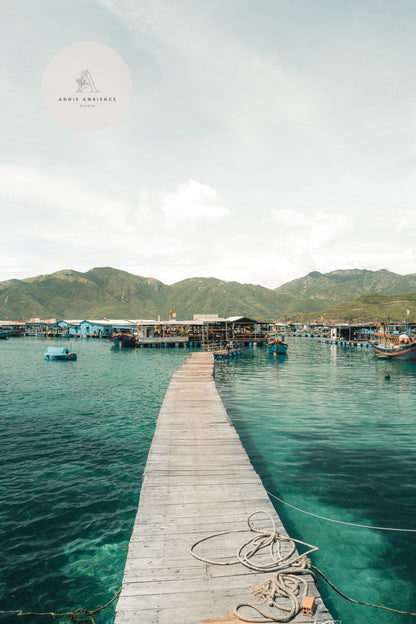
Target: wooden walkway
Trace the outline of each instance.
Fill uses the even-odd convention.
[[[213,357],[211,353],[192,353],[191,357],[173,376],[162,405],[144,475],[138,511],[130,543],[120,598],[117,607],[115,624],[236,624],[242,621],[232,614],[235,604],[255,601],[248,588],[270,578],[273,574],[252,572],[241,564],[224,567],[203,562],[190,555],[190,546],[199,539],[223,531],[247,528],[247,518],[255,510],[265,510],[272,514],[279,532],[286,534],[261,482],[254,470],[217,392],[213,376]],[[251,535],[247,532],[212,539],[198,546],[197,553],[214,561],[234,559],[238,548]],[[333,622],[310,578],[307,574],[310,587],[308,594],[316,598],[317,608],[312,618],[298,614],[291,622]],[[252,611],[241,611],[251,618],[255,617]]]

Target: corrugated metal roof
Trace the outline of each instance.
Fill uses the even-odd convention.
[[[86,319],[81,323],[86,323],[98,325],[118,325],[116,326],[123,325],[135,325],[135,322],[124,319]]]
[[[260,322],[258,320],[252,319],[248,317],[242,316],[231,316],[233,317],[228,317],[226,320],[229,322],[245,321],[249,323],[251,322],[256,323]]]
[[[140,320],[134,321],[137,325],[148,326],[199,326],[204,324],[203,321],[185,320],[180,320],[172,319],[170,320],[162,320],[158,321],[152,320]]]

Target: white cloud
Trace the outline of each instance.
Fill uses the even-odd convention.
[[[200,274],[275,286],[313,270],[325,271],[354,266],[411,272],[416,270],[416,243],[414,151],[415,100],[409,76],[414,63],[412,26],[399,42],[389,23],[396,9],[386,9],[375,21],[354,5],[313,9],[304,1],[305,20],[286,1],[266,2],[261,12],[251,3],[181,0],[97,0],[87,4],[74,0],[63,12],[55,10],[52,0],[45,0],[35,16],[29,0],[21,0],[26,38],[40,41],[30,58],[20,55],[15,32],[20,20],[14,18],[0,45],[9,62],[0,69],[0,83],[6,90],[1,112],[5,124],[0,169],[1,224],[8,234],[1,251],[2,279],[9,278],[13,264],[22,276],[69,267],[84,269],[105,263],[169,281]],[[77,134],[58,126],[44,109],[38,87],[48,57],[76,30],[85,39],[93,22],[97,40],[105,40],[126,60],[134,81],[134,98],[121,122],[99,133]],[[354,48],[349,44],[354,29]]]
[[[215,190],[192,179],[177,186],[176,190],[160,197],[149,189],[121,184],[113,180],[106,188],[91,189],[84,179],[66,171],[0,164],[0,201],[9,207],[2,217],[2,225],[9,233],[7,241],[8,251],[3,247],[3,273],[0,280],[14,275],[27,278],[33,272],[49,272],[44,267],[51,266],[49,271],[82,265],[86,269],[92,266],[113,264],[118,267],[136,267],[136,272],[175,281],[175,270],[189,272],[189,265],[197,271],[201,264],[206,265],[216,257],[216,241],[221,241],[221,233],[214,240],[199,236],[197,227],[208,228],[228,215],[228,210],[221,202]],[[53,266],[52,256],[60,264]],[[25,253],[18,253],[18,248],[25,248]],[[29,268],[23,272],[25,261]]]
[[[61,244],[61,250],[72,248],[75,259],[82,248],[101,251],[102,255],[113,246],[123,248],[122,243],[123,239],[137,241],[137,232],[153,219],[147,201],[146,192],[142,189],[131,188],[127,197],[125,186],[113,186],[110,193],[109,188],[93,189],[88,186],[84,179],[78,177],[76,172],[40,169],[35,167],[0,164],[0,196],[3,205],[9,206],[2,217],[3,226],[12,225],[18,214],[19,224],[18,232],[10,227],[10,237],[16,237],[16,241],[23,240],[34,249],[37,245],[39,257],[48,252],[48,247],[44,243]]]
[[[180,220],[181,221],[185,220],[193,224],[216,221],[228,215],[229,211],[221,202],[216,191],[208,185],[204,185],[190,178],[186,184],[180,184],[173,193],[168,193],[163,197],[162,208],[170,223]]]
[[[372,205],[353,203],[349,210],[322,209],[311,212],[308,207],[289,205],[283,208],[270,208],[267,217],[255,216],[248,220],[224,205],[215,189],[192,178],[177,185],[175,190],[161,194],[148,188],[123,184],[114,179],[104,187],[89,186],[84,179],[67,170],[0,164],[0,196],[3,205],[9,205],[2,217],[3,226],[9,233],[3,244],[3,271],[0,278],[23,277],[65,268],[89,269],[93,266],[110,265],[170,282],[193,276],[214,276],[222,279],[264,284],[271,288],[316,269],[324,272],[341,268],[388,268],[405,274],[416,261],[414,249],[415,229],[407,208],[392,210],[391,204],[379,205],[377,212]],[[370,222],[366,215],[370,213],[375,216]]]

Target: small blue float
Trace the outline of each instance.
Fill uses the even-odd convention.
[[[60,361],[69,360],[77,360],[77,354],[71,351],[65,347],[48,347],[44,355],[45,360],[62,360]]]

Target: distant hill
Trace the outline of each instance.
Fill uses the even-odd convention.
[[[290,319],[299,320],[327,318],[327,314],[341,315],[336,320],[352,318],[355,314],[350,306],[361,306],[363,314],[375,312],[369,299],[355,299],[364,295],[401,295],[393,305],[391,298],[376,300],[384,321],[383,306],[389,306],[393,320],[400,320],[404,310],[399,303],[400,297],[406,307],[414,307],[413,297],[416,293],[416,274],[400,275],[384,270],[375,271],[355,270],[334,271],[326,274],[314,272],[272,290],[258,285],[224,281],[214,278],[189,278],[172,285],[166,285],[153,278],[138,276],[110,267],[92,268],[85,273],[67,270],[20,280],[14,279],[0,282],[0,319],[25,320],[32,317],[70,319],[99,318],[157,318],[159,314],[164,319],[168,318],[170,309],[175,311],[178,319],[190,319],[194,313],[216,313],[224,317],[240,314],[262,320]]]
[[[346,322],[357,322],[372,321],[376,323],[393,321],[401,323],[412,322],[416,322],[416,292],[411,293],[403,293],[390,295],[370,294],[362,295],[353,301],[340,304],[323,312],[322,317],[328,322],[340,319]]]
[[[259,285],[222,281],[215,278],[189,278],[165,288],[163,295],[168,306],[178,312],[178,317],[191,318],[194,313],[209,313],[214,312],[224,317],[240,314],[254,318],[268,320],[277,318],[281,310],[285,309],[297,300],[291,295],[278,295],[272,290]]]
[[[316,313],[295,313],[283,315],[281,320],[285,322],[300,322],[307,323],[322,322],[330,323],[343,322],[360,324],[369,322],[376,323],[387,322],[405,323],[407,322],[416,323],[416,292],[391,295],[368,294],[362,295],[353,301],[341,303],[326,310]]]
[[[25,319],[33,317],[78,319],[89,318],[156,318],[160,315],[164,319],[168,318],[170,309],[175,311],[178,319],[189,319],[196,313],[217,313],[221,316],[229,316],[233,314],[249,315],[263,319],[276,318],[279,307],[279,298],[274,291],[260,286],[223,281],[213,278],[191,278],[172,285],[166,285],[155,279],[138,276],[116,269],[106,267],[93,269],[85,273],[68,270],[21,280],[11,280],[0,283],[0,318]],[[284,302],[294,297],[283,295],[280,299]]]
[[[157,296],[164,285],[156,280],[134,276],[126,272],[110,268],[97,268],[84,273],[71,270],[65,270],[54,273],[21,280],[11,280],[0,283],[0,318],[7,316],[11,319],[26,319],[31,317],[52,318],[102,318],[103,316],[115,318],[126,318],[137,315],[139,311],[146,317],[153,318],[157,311]]]
[[[297,311],[306,313],[325,310],[339,303],[351,301],[363,294],[372,293],[389,295],[416,291],[416,274],[400,275],[383,269],[376,271],[354,269],[352,270],[339,270],[323,274],[316,271],[310,273],[304,277],[289,282],[275,289],[275,293],[296,296],[299,300],[299,307]]]

